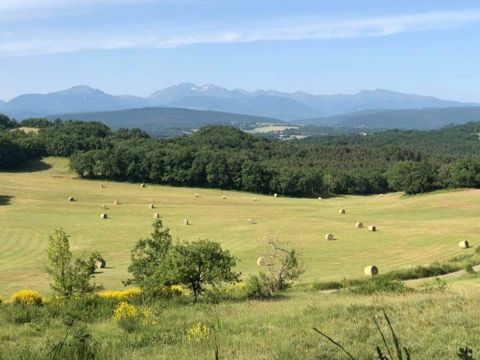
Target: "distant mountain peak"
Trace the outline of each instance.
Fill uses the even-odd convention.
[[[59,91],[56,93],[78,94],[93,93],[104,93],[104,92],[98,89],[93,88],[86,85],[76,85],[78,86],[74,86],[65,90]]]

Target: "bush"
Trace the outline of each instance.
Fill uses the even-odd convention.
[[[337,281],[330,281],[326,282],[315,282],[311,284],[310,289],[315,291],[334,290],[338,290],[343,288],[344,286],[345,285],[341,282]]]
[[[127,332],[132,332],[136,330],[139,325],[139,313],[137,309],[134,305],[129,304],[126,302],[121,302],[115,310],[113,314],[113,318],[121,328]]]
[[[26,306],[39,306],[43,304],[43,299],[39,292],[31,290],[22,290],[17,292],[12,295],[12,301],[14,304],[18,304]]]
[[[274,292],[272,289],[271,282],[267,274],[261,271],[258,275],[252,275],[248,278],[246,286],[247,296],[251,298],[256,298],[263,299],[267,298],[272,297]]]
[[[115,291],[104,291],[97,293],[100,298],[116,300],[117,301],[133,301],[137,299],[142,296],[142,291],[141,289],[137,287],[133,287],[125,290]]]
[[[371,295],[371,294],[383,292],[384,293],[403,293],[411,290],[401,282],[397,280],[393,280],[387,277],[383,276],[378,276],[378,277],[359,282],[357,285],[350,288],[351,291],[358,294]]]

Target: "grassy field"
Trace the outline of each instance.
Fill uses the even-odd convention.
[[[227,191],[169,187],[152,185],[142,189],[138,184],[133,184],[80,180],[69,170],[67,159],[49,158],[22,172],[0,173],[0,294],[7,295],[18,289],[26,288],[48,292],[48,278],[43,270],[45,265],[45,248],[48,236],[56,228],[63,227],[71,236],[72,249],[78,255],[97,250],[106,258],[108,268],[97,276],[97,281],[109,289],[122,288],[121,280],[128,278],[127,268],[130,262],[130,250],[136,241],[150,233],[153,213],[159,212],[164,222],[171,230],[174,239],[191,240],[206,238],[219,242],[239,258],[238,269],[246,275],[257,271],[256,260],[261,254],[265,237],[272,236],[289,242],[298,250],[303,259],[306,271],[301,281],[328,280],[363,277],[363,267],[375,263],[382,272],[414,265],[424,264],[472,251],[458,249],[457,242],[467,239],[474,247],[480,244],[477,239],[479,231],[480,190],[467,190],[435,193],[412,197],[405,197],[398,193],[365,197],[356,196],[338,197],[326,200],[285,198]],[[379,231],[374,233],[353,227],[356,221],[377,225]],[[327,242],[324,238],[326,233],[334,233],[336,240]],[[109,220],[99,219],[102,212],[108,212]],[[183,226],[182,219],[189,219],[192,226]],[[157,209],[149,210],[149,203],[157,204]],[[339,215],[339,208],[346,208],[346,214]],[[250,218],[257,220],[257,225],[248,224]],[[68,196],[74,196],[78,201],[68,202]],[[107,204],[110,210],[102,210],[102,204]],[[121,201],[119,206],[114,205],[115,200]]]
[[[298,129],[299,127],[300,126],[288,125],[280,125],[270,124],[272,125],[267,125],[258,127],[247,132],[254,133],[268,133],[281,132],[290,129]]]

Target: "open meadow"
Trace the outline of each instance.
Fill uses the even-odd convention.
[[[306,270],[300,282],[363,277],[363,267],[373,264],[378,266],[381,273],[414,265],[420,265],[475,251],[471,249],[463,250],[458,247],[459,240],[468,240],[473,248],[480,244],[476,238],[479,232],[480,190],[442,191],[425,195],[406,197],[399,193],[370,196],[341,196],[325,200],[275,197],[238,192],[147,185],[145,189],[136,184],[80,180],[69,170],[67,158],[46,158],[42,166],[36,163],[23,171],[0,173],[0,293],[7,296],[17,290],[25,288],[49,292],[48,278],[45,272],[45,250],[49,233],[62,226],[71,237],[72,250],[78,255],[98,250],[107,261],[107,267],[95,280],[107,289],[118,289],[129,275],[127,269],[130,262],[130,252],[136,241],[150,233],[154,213],[158,212],[175,239],[190,241],[205,238],[219,242],[240,260],[237,267],[245,276],[257,272],[256,260],[262,253],[265,237],[274,237],[290,243],[299,252]],[[377,232],[354,228],[357,221],[378,226]],[[334,233],[335,241],[325,241],[325,233]],[[109,218],[100,220],[100,213],[107,213]],[[183,219],[188,219],[191,225],[185,227]],[[346,214],[338,214],[341,208],[346,208]],[[73,196],[76,201],[69,203],[68,196]],[[257,224],[250,224],[248,219],[253,219]],[[153,203],[156,209],[148,208]]]

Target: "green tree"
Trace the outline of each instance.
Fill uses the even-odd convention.
[[[240,274],[236,273],[232,270],[236,264],[236,258],[227,251],[222,249],[219,243],[214,242],[207,240],[200,240],[189,243],[187,242],[176,245],[169,260],[169,272],[172,282],[189,287],[192,291],[195,301],[197,301],[199,295],[203,292],[205,285],[216,285],[222,282],[233,283],[239,281]]]
[[[161,220],[157,220],[153,225],[154,229],[150,238],[142,239],[138,241],[132,251],[131,256],[132,262],[128,269],[134,277],[124,282],[125,285],[134,284],[139,285],[148,295],[154,295],[165,286],[172,285],[169,281],[171,277],[168,270],[167,258],[172,247],[172,238],[168,229],[164,229]]]
[[[74,259],[70,250],[69,237],[62,229],[57,229],[49,238],[49,245],[47,249],[47,258],[48,262],[47,271],[53,280],[50,285],[53,290],[60,295],[66,298],[91,292],[98,288],[92,281],[95,269],[94,258],[98,253],[94,253],[88,260],[84,260],[77,258]]]

